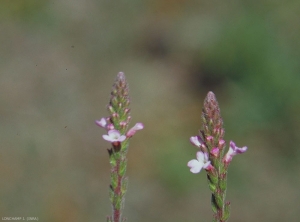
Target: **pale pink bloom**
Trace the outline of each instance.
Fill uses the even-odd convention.
[[[235,156],[236,154],[240,154],[246,152],[247,148],[246,146],[245,146],[241,148],[237,147],[233,141],[230,141],[230,147],[227,153],[224,158],[224,161],[228,163],[231,162],[231,161],[234,155]]]
[[[198,136],[193,136],[191,137],[190,138],[190,142],[194,145],[200,148],[200,147],[203,143],[200,137]]]
[[[144,128],[144,125],[141,123],[136,123],[135,126],[134,125],[131,129],[130,128],[126,134],[127,137],[131,137],[135,134],[137,130],[140,130]]]
[[[195,174],[200,172],[202,168],[207,169],[211,164],[209,160],[208,161],[208,157],[207,153],[204,153],[200,151],[196,153],[197,159],[198,160],[194,159],[188,162],[187,166],[190,167],[190,171]]]
[[[126,138],[126,136],[125,135],[121,135],[119,131],[117,130],[109,130],[108,133],[108,135],[104,135],[102,136],[104,140],[108,141],[112,143],[119,142],[123,142]]]
[[[98,120],[95,121],[96,125],[97,125],[103,128],[106,128],[107,124],[107,122],[105,118],[100,118],[102,119]]]

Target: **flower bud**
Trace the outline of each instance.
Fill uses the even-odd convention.
[[[221,149],[223,149],[225,145],[225,140],[221,139],[220,139],[218,144],[218,148]]]
[[[212,155],[217,158],[219,155],[219,148],[216,147],[214,148],[210,151],[211,155]]]

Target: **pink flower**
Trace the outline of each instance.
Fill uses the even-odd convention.
[[[195,174],[200,172],[202,168],[207,169],[211,164],[209,160],[208,161],[208,157],[207,153],[204,153],[200,151],[196,153],[197,159],[198,160],[194,159],[188,162],[187,166],[190,167],[190,171]]]
[[[140,130],[144,128],[144,125],[141,123],[136,123],[135,126],[128,130],[128,133],[127,131],[126,135],[128,138],[133,136],[136,132],[138,130]]]
[[[108,135],[104,135],[102,136],[104,140],[108,141],[112,143],[114,143],[123,142],[126,138],[126,136],[125,135],[121,135],[119,131],[117,130],[109,130],[108,133]]]
[[[107,122],[105,118],[100,118],[102,119],[98,120],[95,121],[96,125],[97,125],[103,128],[106,128],[107,124]]]
[[[240,154],[246,152],[247,148],[246,146],[245,146],[241,148],[237,147],[233,141],[230,141],[230,147],[227,153],[224,158],[224,161],[227,163],[231,162],[232,158],[237,154]]]
[[[203,143],[200,137],[198,136],[193,136],[191,137],[190,138],[190,142],[194,145],[200,148],[200,147]]]

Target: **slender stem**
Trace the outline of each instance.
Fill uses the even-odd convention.
[[[121,208],[117,208],[116,203],[117,205],[117,202],[120,198],[121,182],[122,178],[119,174],[119,172],[120,160],[117,160],[117,164],[116,165],[113,169],[117,174],[117,186],[114,191],[115,197],[114,195],[114,200],[112,204],[113,204],[113,220],[114,222],[118,222],[120,221],[121,213]]]

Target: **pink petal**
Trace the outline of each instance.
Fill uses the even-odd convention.
[[[242,153],[246,152],[247,148],[246,146],[245,146],[241,148],[237,147],[233,141],[230,141],[230,148],[232,148],[235,154],[233,155]]]
[[[208,168],[211,164],[211,162],[209,161],[207,162],[203,165],[203,167],[204,169]]]
[[[140,130],[144,128],[144,125],[141,123],[136,123],[134,127],[132,127],[136,130]]]
[[[120,137],[120,132],[117,130],[109,130],[108,133],[109,136],[112,137]]]
[[[131,137],[135,134],[137,130],[140,130],[144,128],[144,125],[141,123],[136,123],[135,126],[130,129],[129,130],[126,134],[127,137]]]
[[[197,165],[198,163],[198,161],[194,159],[192,160],[190,160],[187,165],[189,167],[193,167]]]
[[[110,136],[106,135],[104,135],[102,136],[104,140],[111,142],[113,142]]]
[[[126,137],[127,136],[124,135],[120,136],[118,140],[119,142],[123,142],[126,138]]]
[[[198,147],[202,146],[201,145],[201,141],[200,143],[199,138],[198,136],[193,136],[191,137],[190,138],[190,142],[194,145]]]
[[[99,126],[105,128],[107,124],[107,123],[105,118],[101,118],[100,120],[96,120],[95,123]]]
[[[245,146],[241,148],[236,147],[238,148],[236,148],[236,153],[240,153],[238,154],[243,153],[247,151],[247,147]]]

